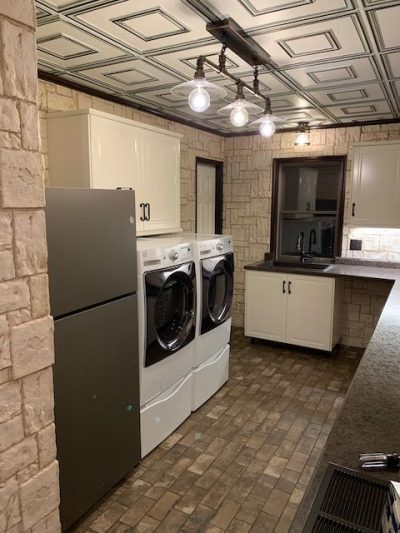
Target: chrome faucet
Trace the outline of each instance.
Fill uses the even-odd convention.
[[[304,248],[304,232],[302,231],[300,231],[297,236],[296,251],[300,252],[300,261],[303,262],[304,260],[305,253]]]
[[[311,259],[313,256],[313,252],[312,247],[317,244],[317,238],[315,229],[311,229],[309,236],[309,243],[308,254]]]

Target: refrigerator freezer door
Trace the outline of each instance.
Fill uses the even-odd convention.
[[[77,520],[116,483],[135,467],[140,459],[140,428],[139,379],[137,333],[137,296],[133,295],[55,321],[55,342],[56,360],[54,370],[55,410],[57,446],[60,469],[61,504],[61,518],[64,531]]]
[[[50,188],[46,189],[46,218],[49,255],[49,278],[52,316],[56,317],[122,296],[136,291],[137,285],[136,261],[135,200],[133,191],[120,190],[73,189]]]

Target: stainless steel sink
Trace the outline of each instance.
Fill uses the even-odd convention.
[[[327,269],[331,266],[330,264],[316,263],[305,263],[295,262],[277,261],[273,261],[273,266],[289,268],[307,270],[318,270],[323,271]]]

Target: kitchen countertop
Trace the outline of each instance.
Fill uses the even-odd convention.
[[[276,267],[267,261],[261,261],[244,267],[250,270],[300,273],[307,275],[346,278],[371,279],[392,281],[393,285],[375,330],[362,358],[346,396],[342,409],[334,424],[318,464],[290,529],[291,533],[301,533],[328,462],[335,463],[349,468],[358,469],[358,455],[363,452],[400,452],[400,269],[342,264],[334,264],[325,271],[303,270],[290,267]],[[373,472],[369,474],[381,479],[400,481],[400,472]]]

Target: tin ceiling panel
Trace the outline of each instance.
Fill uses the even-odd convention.
[[[48,75],[90,88],[157,112],[223,133],[248,131],[252,127],[234,128],[227,118],[217,114],[217,109],[235,98],[235,84],[212,70],[206,70],[207,78],[225,87],[228,93],[224,100],[214,103],[206,113],[199,115],[190,110],[185,99],[170,94],[171,87],[192,78],[197,57],[201,54],[216,62],[222,45],[206,31],[206,24],[231,16],[271,57],[270,65],[259,69],[260,91],[270,96],[274,113],[288,119],[286,126],[302,119],[327,124],[336,124],[400,118],[400,34],[397,29],[400,16],[400,0],[261,0],[124,0],[36,0],[38,29],[37,36],[39,70]],[[251,67],[227,48],[227,69],[251,85],[253,75]],[[248,100],[257,101],[248,93]]]

